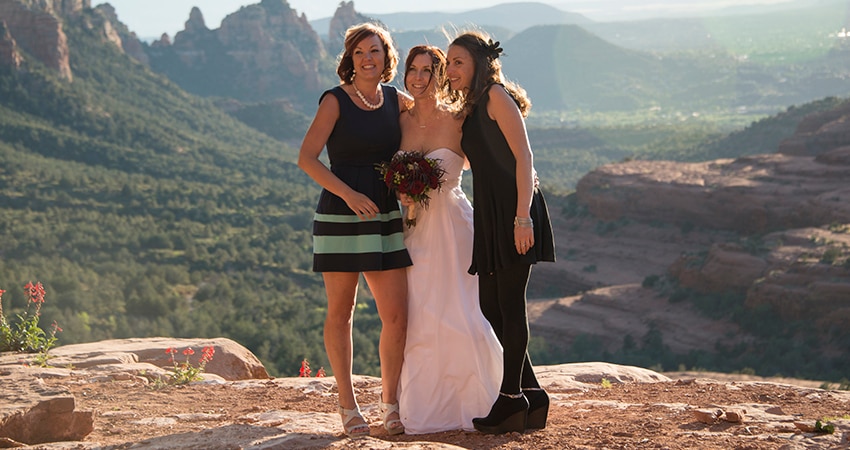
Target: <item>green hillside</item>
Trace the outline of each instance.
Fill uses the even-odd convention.
[[[797,106],[791,106],[781,113],[753,122],[747,127],[713,139],[706,139],[694,145],[659,151],[659,148],[648,149],[642,156],[647,159],[664,159],[688,161],[703,161],[726,158],[737,158],[742,156],[771,153],[775,153],[778,149],[781,141],[792,136],[797,126],[804,117],[813,113],[832,110],[848,100],[847,98],[828,97],[820,100]]]
[[[252,349],[274,374],[294,374],[305,356],[318,367],[325,364],[321,335],[325,298],[320,278],[311,272],[311,241],[309,227],[319,188],[293,164],[296,151],[246,126],[217,109],[211,101],[190,95],[122,54],[83,23],[98,18],[86,16],[66,23],[74,82],[62,81],[29,57],[22,71],[0,71],[0,289],[5,289],[4,313],[11,318],[24,307],[23,285],[31,280],[43,282],[48,293],[42,323],[58,322],[63,329],[59,344],[135,336],[230,337]],[[360,311],[356,338],[363,351],[354,366],[359,373],[376,373],[377,351],[367,349],[376,339],[376,313],[367,306]]]

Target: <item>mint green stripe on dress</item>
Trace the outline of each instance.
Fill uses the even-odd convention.
[[[377,221],[386,222],[401,218],[401,212],[397,210],[386,213],[380,213],[374,218],[361,220],[358,216],[354,215],[327,214],[315,213],[314,216],[314,220],[322,222],[337,223],[354,223],[370,221]]]
[[[404,250],[403,233],[395,233],[387,236],[373,235],[363,236],[314,236],[313,242],[315,254],[350,254],[373,253],[386,253]]]

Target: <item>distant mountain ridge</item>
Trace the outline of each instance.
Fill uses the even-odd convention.
[[[367,20],[379,20],[392,29],[402,58],[413,44],[426,43],[446,47],[451,29],[443,31],[440,24],[473,20],[499,41],[506,50],[503,62],[507,76],[520,84],[530,93],[536,113],[660,111],[664,114],[720,113],[773,114],[789,106],[829,96],[850,95],[850,38],[825,47],[823,37],[805,43],[797,49],[786,49],[773,25],[800,24],[807,35],[827,32],[845,19],[834,14],[839,4],[828,0],[819,7],[728,19],[690,19],[604,24],[540,3],[512,3],[460,13],[400,13],[370,18],[356,11],[354,2],[341,2],[326,28],[335,38],[322,39],[307,18],[290,7],[286,0],[262,0],[228,15],[217,30],[207,28],[200,7],[192,10],[184,28],[172,38],[166,35],[150,44],[142,43],[117,17],[108,3],[95,8],[99,13],[92,26],[132,58],[166,76],[189,92],[219,99],[235,117],[278,138],[291,139],[300,136],[322,90],[337,83],[334,65],[341,48],[341,35],[348,26]],[[41,61],[71,77],[57,19],[53,19],[55,35],[41,53],[35,52],[27,23],[7,14],[8,56],[0,56],[15,65],[17,47],[32,54],[57,54]],[[90,5],[89,0],[56,1],[58,6],[50,6],[44,11],[59,11],[69,17]],[[764,49],[745,47],[750,35],[738,31],[748,23],[754,24],[750,33],[772,33]],[[7,0],[2,7],[34,12],[28,2]],[[266,120],[273,115],[295,119],[280,121]],[[764,56],[741,54],[747,51],[761,51]],[[682,47],[680,42],[692,42],[692,47]],[[400,76],[393,83],[401,87]],[[790,25],[778,28],[794,30]]]
[[[580,14],[565,11],[544,3],[532,2],[517,2],[500,4],[485,8],[481,8],[457,13],[433,12],[405,12],[385,14],[365,14],[387,25],[395,32],[417,31],[438,28],[448,24],[460,27],[471,25],[489,27],[502,28],[515,33],[536,25],[559,24],[576,24],[583,25],[593,23],[593,21]],[[328,30],[329,17],[310,21],[312,26],[322,35],[322,30]]]
[[[185,46],[176,39],[171,48],[154,43],[147,50],[155,66],[193,93],[208,84],[203,94],[231,96],[244,101],[273,100],[275,91],[309,116],[321,89],[336,82],[333,66],[341,48],[341,35],[346,26],[366,20],[376,20],[391,28],[402,58],[411,46],[425,42],[445,48],[451,33],[473,26],[486,29],[506,50],[503,62],[507,76],[521,84],[530,94],[536,111],[639,111],[659,108],[666,113],[718,112],[775,113],[789,106],[833,95],[850,95],[850,79],[842,75],[850,69],[850,43],[836,42],[833,49],[813,51],[804,46],[786,51],[812,55],[802,68],[793,61],[783,62],[782,34],[770,26],[774,23],[785,24],[796,19],[809,35],[827,29],[823,19],[833,17],[838,4],[827,0],[822,6],[795,12],[771,12],[763,16],[736,16],[730,19],[685,19],[604,24],[540,3],[511,3],[459,13],[401,13],[370,16],[356,11],[354,2],[341,2],[333,18],[326,21],[299,22],[297,26],[311,36],[321,36],[328,29],[325,39],[311,38],[310,46],[292,43],[290,58],[296,62],[268,72],[265,81],[245,74],[270,63],[242,54],[251,51],[251,41],[243,48],[231,48],[227,45]],[[779,33],[763,45],[781,47],[763,51],[776,61],[751,60],[740,55],[749,38],[745,23],[759,24],[750,33]],[[173,58],[160,58],[163,47],[205,58],[205,63],[189,67]],[[266,0],[252,7],[255,12],[274,4],[296,18],[296,13],[282,0]],[[253,34],[274,36],[274,30],[266,30],[271,24],[256,23]],[[235,24],[246,19],[245,8],[227,18]],[[314,54],[318,39],[326,54],[317,60]],[[234,54],[242,55],[238,64],[229,63]],[[823,45],[823,39],[812,41],[813,49]],[[208,36],[216,36],[221,30],[210,30]],[[318,78],[308,70],[316,65]],[[231,55],[216,61],[215,54]],[[400,77],[393,82],[401,87]],[[263,41],[253,39],[253,46]],[[649,51],[653,46],[663,51]]]
[[[712,14],[675,18],[663,17],[637,18],[626,21],[599,21],[584,25],[586,29],[615,45],[637,50],[666,53],[679,51],[708,50],[730,50],[740,53],[746,51],[747,46],[765,45],[775,41],[778,46],[810,46],[813,54],[820,47],[829,46],[830,34],[834,35],[844,27],[850,26],[850,18],[845,13],[846,3],[841,0],[798,0],[778,4],[752,5],[730,7]],[[745,35],[740,30],[749,30]]]
[[[754,0],[747,0],[740,2],[707,2],[703,0],[665,0],[649,2],[638,4],[629,0],[572,0],[560,3],[556,0],[551,5],[566,11],[574,11],[585,15],[597,23],[624,23],[657,19],[702,19],[716,17],[743,15],[754,13],[769,13],[800,9],[823,4],[824,0],[783,0],[770,2]]]
[[[330,81],[323,69],[327,56],[325,48],[318,36],[304,18],[291,9],[285,0],[263,0],[258,4],[246,6],[226,17],[218,29],[211,30],[205,25],[201,9],[193,8],[184,30],[177,33],[171,42],[161,38],[145,48],[152,68],[174,80],[188,91],[205,96],[223,96],[249,101],[255,101],[287,97],[294,101],[307,101],[302,92],[312,97]]]
[[[646,104],[646,99],[661,100],[659,90],[652,81],[660,79],[665,69],[662,62],[648,54],[617,47],[574,25],[551,25],[533,27],[519,33],[502,45],[506,50],[502,58],[505,74],[510,78],[520,82],[528,92],[536,108],[550,110],[594,109],[599,110],[625,110],[653,106]]]
[[[704,20],[647,21],[618,24],[598,24],[578,14],[567,13],[542,3],[512,3],[460,13],[402,13],[373,17],[391,27],[402,57],[411,46],[425,42],[444,47],[448,37],[440,27],[453,21],[463,30],[465,21],[473,20],[503,43],[506,74],[528,90],[537,111],[637,111],[661,107],[663,111],[740,111],[770,113],[826,96],[850,94],[850,83],[844,75],[850,66],[850,42],[819,51],[802,66],[781,62],[782,53],[776,55],[777,62],[767,65],[743,58],[721,46],[715,35],[707,35],[704,30],[718,30],[722,23],[707,28]],[[315,108],[319,92],[337,82],[333,64],[341,49],[341,33],[350,25],[371,19],[355,10],[354,2],[342,2],[324,28],[336,38],[321,39],[317,22],[310,23],[284,0],[264,0],[231,13],[217,30],[207,28],[200,8],[193,8],[184,28],[172,38],[166,35],[147,45],[121,22],[107,3],[94,9],[101,14],[93,26],[129,56],[163,74],[191,93],[230,100],[227,110],[266,133],[282,125],[284,130],[272,134],[287,139],[303,134],[304,117],[287,123],[256,123],[256,114],[240,111],[257,103],[269,103],[258,108],[288,116],[293,113],[309,116]],[[40,53],[33,48],[30,27],[7,12],[8,56],[0,56],[12,64],[19,58],[16,47],[33,54],[56,54],[41,61],[70,77],[58,21],[53,18],[56,38]],[[771,20],[797,19],[809,29],[833,14],[835,2],[824,2],[825,7],[806,14],[773,13],[760,19],[760,27],[770,28]],[[69,16],[91,5],[85,0],[63,3],[46,8]],[[29,4],[10,0],[1,6],[31,12]],[[647,51],[647,45],[679,53],[667,54]],[[688,51],[679,42],[688,42],[700,52]],[[642,42],[628,36],[647,36]]]

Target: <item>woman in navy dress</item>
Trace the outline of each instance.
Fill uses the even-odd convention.
[[[481,310],[492,326],[503,347],[503,370],[500,390],[488,415],[473,420],[474,427],[481,432],[496,434],[545,427],[549,403],[548,395],[540,388],[527,352],[529,333],[526,306],[526,289],[532,265],[539,261],[555,261],[553,234],[547,208],[542,194],[535,185],[533,158],[524,122],[531,103],[519,86],[504,79],[499,58],[502,49],[481,31],[464,32],[453,40],[447,53],[448,65],[447,74],[455,103],[459,105],[465,118],[462,129],[462,147],[470,163],[473,177],[473,254],[469,273],[478,274]]]
[[[382,324],[379,348],[382,384],[381,407],[386,430],[391,434],[404,433],[404,427],[399,419],[397,393],[406,336],[407,312],[407,282],[405,268],[413,264],[403,242],[403,224],[396,196],[390,194],[375,169],[375,163],[389,160],[399,147],[401,136],[398,118],[401,110],[407,109],[408,97],[393,87],[382,84],[391,81],[395,74],[398,56],[387,31],[372,24],[363,24],[349,28],[345,34],[344,49],[337,70],[342,84],[323,93],[314,119],[304,138],[297,164],[323,188],[313,222],[314,271],[322,273],[328,299],[328,309],[324,327],[325,348],[338,386],[339,409],[345,433],[350,436],[369,435],[369,426],[360,413],[351,380],[353,352],[352,323],[359,277],[362,273],[373,295]],[[323,147],[327,147],[330,168],[319,160]]]

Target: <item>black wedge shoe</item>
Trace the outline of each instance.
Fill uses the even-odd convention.
[[[529,401],[529,405],[527,418],[526,429],[541,429],[545,428],[548,415],[549,405],[550,403],[548,394],[541,388],[525,388],[522,391]]]
[[[500,392],[498,398],[491,408],[490,412],[486,417],[480,418],[475,418],[472,420],[474,428],[480,432],[488,434],[502,434],[512,432],[524,432],[526,427],[527,418],[529,405],[528,401],[522,393],[516,394],[507,394]]]

